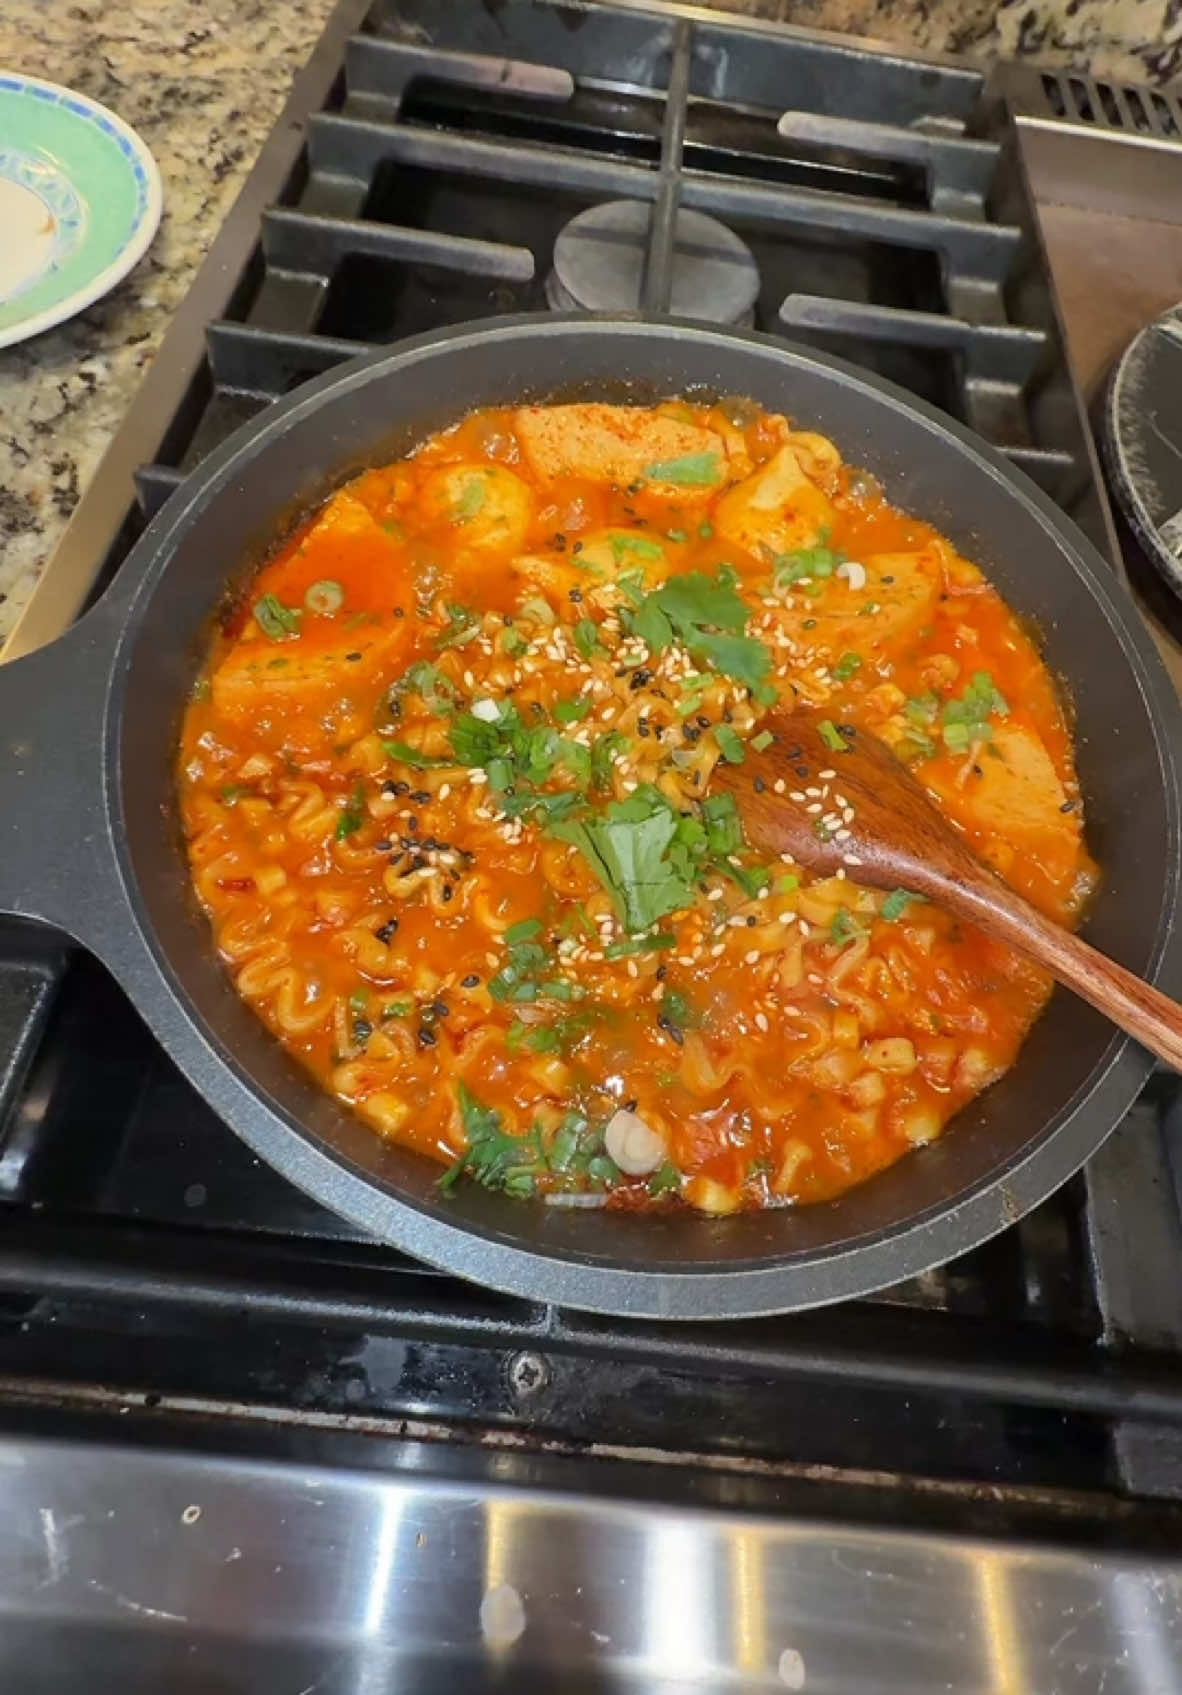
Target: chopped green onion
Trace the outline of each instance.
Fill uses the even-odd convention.
[[[861,667],[862,663],[861,656],[853,652],[847,652],[842,655],[833,667],[832,675],[836,681],[843,682],[850,680]]]
[[[818,725],[818,732],[823,742],[830,751],[837,752],[849,751],[850,744],[841,734],[835,725],[828,719],[823,719]]]
[[[262,596],[252,609],[255,620],[266,637],[274,642],[292,639],[299,634],[302,616],[299,609],[286,606],[271,592]]]
[[[311,584],[305,592],[303,599],[306,610],[319,615],[331,615],[340,610],[344,600],[344,590],[339,582],[329,579],[322,579]]]
[[[755,752],[761,753],[771,746],[774,740],[773,732],[764,729],[753,738],[750,745]]]
[[[745,750],[743,742],[734,729],[725,724],[720,724],[715,727],[714,734],[721,753],[727,762],[733,764],[742,763],[745,758]]]
[[[908,905],[914,902],[922,901],[923,897],[902,889],[896,889],[889,894],[884,901],[880,910],[881,916],[889,922],[894,922],[902,917]]]

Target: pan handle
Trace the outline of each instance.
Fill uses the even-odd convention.
[[[125,608],[121,598],[108,596],[64,636],[32,654],[0,666],[0,913],[47,922],[102,954],[102,940],[125,905],[108,819],[104,786],[103,741],[107,679]]]

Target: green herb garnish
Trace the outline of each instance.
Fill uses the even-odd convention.
[[[824,719],[818,723],[818,733],[827,748],[831,751],[837,753],[848,751],[850,745],[830,719]]]
[[[310,612],[320,615],[331,615],[340,610],[344,602],[344,592],[340,583],[330,579],[323,579],[310,584],[304,595],[304,605]]]
[[[721,481],[723,473],[720,455],[715,452],[702,452],[653,463],[645,467],[642,474],[646,480],[688,486],[712,485]]]
[[[745,758],[745,748],[741,739],[731,726],[724,724],[715,725],[714,735],[722,755],[727,762],[733,764],[742,763]]]
[[[880,916],[890,922],[895,922],[903,916],[909,904],[921,901],[925,898],[902,889],[896,889],[887,895],[880,909]]]
[[[853,652],[845,652],[833,666],[832,675],[837,682],[845,682],[850,680],[862,666],[861,656]]]
[[[299,608],[285,606],[273,592],[262,596],[252,609],[255,620],[266,637],[273,641],[283,641],[292,639],[300,633],[302,614]]]
[[[829,930],[830,939],[839,947],[845,947],[867,934],[867,927],[863,921],[850,912],[848,908],[843,906],[838,909],[830,923]]]
[[[437,638],[437,644],[441,648],[464,645],[476,637],[480,632],[482,625],[481,615],[457,603],[450,603],[447,607],[449,621]]]
[[[660,560],[664,558],[663,550],[658,543],[646,537],[617,533],[610,536],[610,545],[614,561],[617,565],[622,563],[627,556],[632,556],[638,559],[653,559]]]
[[[648,1185],[648,1192],[651,1197],[656,1198],[680,1192],[682,1181],[681,1173],[666,1159],[651,1175]]]
[[[336,840],[342,840],[356,833],[362,826],[365,820],[365,789],[363,783],[358,783],[339,814],[334,832]]]
[[[676,638],[699,660],[752,689],[762,684],[771,668],[771,655],[763,642],[743,634],[751,612],[730,581],[698,571],[674,577],[636,603],[635,611],[625,616],[630,631],[644,641],[653,653],[663,652]]]
[[[591,701],[584,699],[570,699],[557,702],[553,709],[553,715],[556,721],[564,724],[578,722],[585,718],[592,710]]]
[[[462,491],[452,507],[453,521],[461,524],[469,522],[477,516],[484,506],[487,495],[486,477],[484,473],[468,477]]]
[[[383,740],[381,744],[384,751],[391,759],[414,769],[438,768],[455,762],[441,757],[431,756],[405,742],[398,740],[391,741]]]
[[[598,625],[591,618],[580,618],[574,626],[572,633],[576,647],[583,658],[589,660],[598,652],[603,650],[600,642]]]

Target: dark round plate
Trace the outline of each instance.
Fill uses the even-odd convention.
[[[1102,427],[1102,449],[1105,467],[1114,494],[1140,545],[1176,594],[1182,597],[1182,303],[1148,325],[1133,339],[1113,369],[1106,396]]]

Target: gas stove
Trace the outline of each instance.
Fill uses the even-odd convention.
[[[0,1544],[0,1665],[14,1686],[67,1690],[122,1669],[137,1688],[273,1688],[465,1687],[702,1688],[1171,1690],[1182,1685],[1182,1223],[1171,1158],[1182,1142],[1176,1082],[1158,1075],[1097,1158],[1044,1206],[972,1255],[871,1299],[769,1321],[684,1327],[593,1318],[460,1284],[362,1237],[262,1166],[177,1074],[102,968],[54,937],[13,926],[0,935],[0,1460],[13,1468]],[[1176,607],[1121,539],[1106,497],[1086,408],[1119,345],[1165,303],[1181,236],[1162,185],[1182,174],[1182,114],[1168,96],[1009,67],[993,74],[830,36],[667,5],[553,5],[544,0],[342,0],[7,648],[11,658],[55,636],[102,590],[148,519],[206,454],[273,400],[353,355],[437,325],[517,311],[642,309],[745,325],[841,354],[965,420],[1043,486],[1132,584],[1179,679]]]

